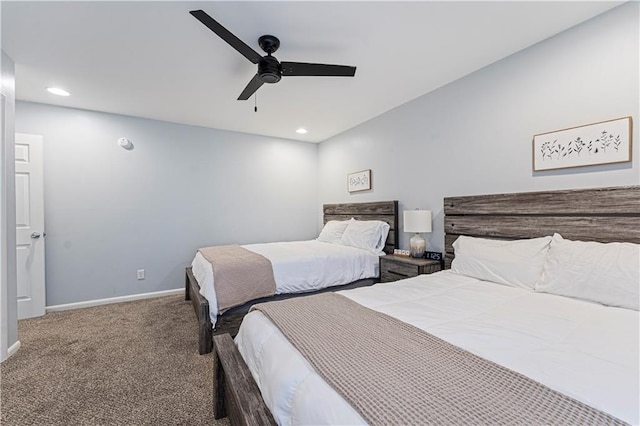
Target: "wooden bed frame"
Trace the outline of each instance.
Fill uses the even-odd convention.
[[[450,267],[453,256],[452,242],[460,235],[505,239],[533,238],[552,234],[558,232],[568,239],[605,242],[620,241],[640,243],[640,186],[605,188],[455,197],[444,198],[446,266]],[[214,336],[214,415],[216,419],[228,416],[231,425],[258,425],[275,424],[273,417],[263,401],[259,389],[229,334]]]
[[[640,186],[605,188],[489,195],[454,197],[444,198],[445,227],[445,267],[449,269],[454,256],[452,244],[461,235],[501,239],[515,239],[534,238],[559,233],[565,238],[572,240],[608,242],[621,241],[640,243]]]
[[[243,305],[233,308],[218,316],[214,330],[211,322],[208,301],[200,293],[200,287],[192,272],[192,267],[187,267],[185,271],[185,300],[191,300],[198,320],[199,340],[199,354],[205,354],[211,352],[213,347],[213,335],[224,334],[228,333],[233,337],[237,334],[241,321],[252,305],[267,301],[279,300],[329,291],[336,291],[370,285],[378,282],[378,278],[364,279],[339,286],[335,286],[311,292],[301,293],[280,294],[269,297],[253,300]],[[328,204],[323,205],[323,219],[325,224],[330,220],[347,220],[353,218],[360,220],[380,220],[389,224],[390,228],[384,251],[391,254],[398,243],[398,201],[383,201],[381,202]]]

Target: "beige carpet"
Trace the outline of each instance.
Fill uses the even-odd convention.
[[[191,305],[179,295],[70,311],[50,313],[41,318],[19,321],[19,336],[22,346],[17,353],[2,364],[0,371],[1,425],[17,425],[202,425],[206,424],[227,425],[226,420],[215,422],[212,413],[212,385],[213,379],[211,354],[200,356],[197,351],[197,322]]]

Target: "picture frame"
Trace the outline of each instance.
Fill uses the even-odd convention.
[[[349,193],[370,190],[371,188],[371,170],[367,169],[361,171],[349,173],[347,176],[347,188]]]
[[[549,170],[628,162],[632,160],[632,116],[615,119],[534,135],[532,143],[533,159],[533,172]]]

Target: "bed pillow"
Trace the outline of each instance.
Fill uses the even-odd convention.
[[[381,253],[384,249],[387,237],[390,227],[386,222],[380,221],[361,221],[352,219],[349,223],[342,236],[340,243],[344,245],[360,248],[371,252],[377,254]]]
[[[329,220],[324,226],[317,239],[319,241],[331,243],[340,243],[343,234],[349,223],[349,221],[345,221]]]
[[[519,240],[497,240],[460,236],[453,244],[455,256],[451,268],[454,272],[479,279],[520,288],[533,290],[542,273],[544,263],[551,239],[550,236],[538,238]]]
[[[607,305],[636,310],[640,310],[640,245],[631,243],[604,243],[567,240],[556,233],[553,237],[540,282],[536,286],[536,291],[583,299]]]

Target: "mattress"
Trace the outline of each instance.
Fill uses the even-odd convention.
[[[449,271],[340,292],[345,296],[365,306],[407,322],[475,354],[525,375],[555,390],[632,424],[640,423],[639,408],[639,312],[628,309],[609,307],[589,302],[482,281],[456,274]],[[318,376],[309,364],[264,315],[255,311],[245,317],[235,341],[262,393],[263,398],[279,424],[361,424],[365,421],[349,404]]]
[[[276,294],[295,293],[300,293],[318,290],[328,287],[350,283],[362,279],[379,277],[379,256],[368,251],[348,246],[323,242],[315,240],[305,241],[283,242],[243,245],[242,247],[265,257],[271,261],[276,285]],[[192,271],[200,287],[200,294],[208,300],[211,320],[214,327],[218,313],[218,308],[212,266],[198,251],[192,263]]]

